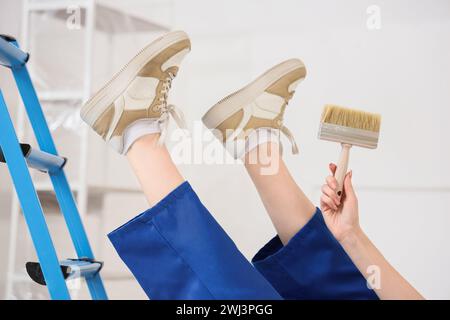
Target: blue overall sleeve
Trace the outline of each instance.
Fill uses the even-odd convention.
[[[374,291],[369,289],[363,276],[328,229],[321,212],[318,208],[311,220],[284,246],[278,237],[274,238],[261,249],[255,256],[252,261],[254,265],[274,287],[284,299],[378,299]]]
[[[282,299],[268,282],[243,256],[232,241],[203,205],[188,183],[184,182],[156,205],[112,232],[108,235],[113,245],[122,259],[131,271],[148,296],[153,299]]]

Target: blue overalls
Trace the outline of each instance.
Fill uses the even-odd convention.
[[[156,205],[131,220],[108,235],[118,253],[149,297],[155,299],[243,299],[247,300],[268,299],[378,299],[374,291],[368,288],[364,278],[326,227],[319,208],[310,221],[284,246],[278,237],[274,238],[260,250],[252,260],[254,267],[244,257],[233,242],[204,206],[188,182],[184,182]]]

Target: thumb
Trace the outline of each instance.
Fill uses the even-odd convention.
[[[351,197],[356,198],[356,196],[352,183],[352,170],[345,175],[344,182],[344,191],[347,198]]]

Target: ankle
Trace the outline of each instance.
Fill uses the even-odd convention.
[[[159,137],[160,135],[161,129],[159,124],[157,120],[151,119],[140,119],[131,124],[124,132],[124,154],[126,154],[133,145],[142,138],[148,136]]]
[[[157,148],[158,146],[158,142],[160,137],[160,133],[153,133],[149,134],[146,134],[136,138],[128,149],[126,153],[127,156],[132,154],[137,150],[144,148],[146,149],[150,149]]]

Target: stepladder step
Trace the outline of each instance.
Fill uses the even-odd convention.
[[[85,278],[89,278],[94,276],[99,273],[103,266],[103,262],[87,258],[79,258],[75,259],[68,259],[60,261],[60,266],[64,279],[67,280],[84,277]],[[28,274],[33,281],[41,285],[47,285],[39,262],[27,262],[25,266]]]
[[[31,145],[25,143],[21,143],[20,148],[28,166],[43,172],[50,173],[56,172],[64,167],[67,161],[66,157],[63,157],[45,152],[35,148],[32,148]],[[0,162],[6,162],[6,159],[0,146]]]

